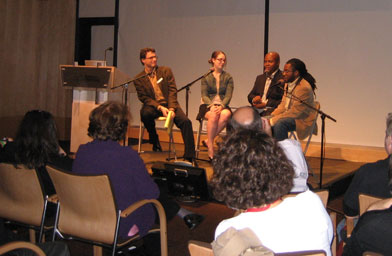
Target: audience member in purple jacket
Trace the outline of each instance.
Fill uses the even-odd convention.
[[[129,113],[126,107],[118,103],[108,102],[93,110],[90,116],[90,123],[87,134],[95,140],[80,146],[77,152],[73,165],[73,172],[80,174],[107,174],[111,181],[115,196],[117,207],[122,210],[137,201],[144,199],[156,199],[159,195],[159,190],[157,186],[149,175],[142,160],[134,150],[129,147],[122,146],[117,142],[123,140],[128,125]],[[144,235],[154,223],[155,217],[155,213],[152,205],[146,205],[135,212],[125,219],[121,220],[119,232],[120,237],[127,237],[130,230],[136,225],[139,231],[140,235]]]
[[[203,216],[198,215],[179,207],[177,203],[167,198],[165,194],[160,195],[159,188],[149,175],[142,160],[136,152],[129,147],[124,147],[119,144],[125,137],[130,116],[129,112],[126,106],[115,102],[106,102],[94,109],[90,114],[89,120],[88,135],[93,138],[93,141],[80,146],[77,152],[73,165],[73,172],[80,174],[86,174],[90,175],[101,174],[107,174],[111,181],[115,196],[117,207],[122,210],[136,202],[145,199],[158,199],[164,208],[168,219],[170,219],[176,215],[182,217],[189,228],[194,229],[202,220]],[[146,234],[153,224],[155,220],[155,212],[152,205],[145,205],[120,222],[119,236],[125,238],[128,236],[132,236],[138,232],[142,236]]]
[[[83,174],[107,174],[111,180],[116,200],[117,208],[123,210],[133,203],[145,199],[156,199],[159,195],[159,190],[157,186],[149,175],[145,167],[143,162],[135,151],[128,147],[121,146],[118,142],[111,140],[104,141],[95,139],[92,141],[79,147],[73,166],[73,172]],[[121,220],[119,233],[120,237],[127,237],[129,230],[135,225],[137,226],[141,235],[145,234],[153,224],[155,219],[155,214],[152,205],[146,205],[138,210],[127,218]]]

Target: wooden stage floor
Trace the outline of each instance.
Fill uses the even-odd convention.
[[[354,172],[358,167],[364,164],[360,162],[352,162],[341,160],[325,159],[323,165],[322,186],[324,187],[329,185],[343,178],[348,176]],[[152,152],[152,145],[147,143],[142,145],[142,149],[146,152],[140,155],[144,161],[149,172],[151,173],[151,166],[158,161],[165,161],[168,156],[168,152]],[[309,172],[309,177],[308,181],[315,189],[319,188],[320,176],[320,158],[310,157],[306,157],[307,160],[310,167]],[[205,168],[208,181],[212,177],[213,173],[212,167],[210,163],[206,161],[197,160],[197,163],[200,168]],[[183,155],[183,144],[176,144],[175,146],[178,158]],[[208,159],[207,152],[204,151],[199,153],[199,158],[206,160]],[[168,150],[168,143],[161,143],[163,150]],[[133,145],[132,148],[137,150],[137,145]],[[201,149],[207,149],[202,147]]]

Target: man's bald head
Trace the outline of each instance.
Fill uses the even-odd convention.
[[[263,129],[263,126],[262,121],[258,112],[253,108],[248,106],[244,106],[237,109],[232,116],[232,117],[228,124],[228,130],[231,132],[241,129],[257,130],[259,131]]]

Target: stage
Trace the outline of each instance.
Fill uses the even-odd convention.
[[[340,192],[330,191],[332,197],[339,196],[346,188],[340,186],[336,189],[336,184],[340,183],[340,181],[350,179],[357,168],[365,163],[361,162],[354,162],[342,160],[330,159],[325,159],[324,162],[323,169],[322,188],[333,188],[338,190]],[[157,162],[165,161],[168,156],[168,152],[152,152],[152,145],[148,143],[143,143],[142,148],[145,152],[140,155],[146,165],[148,171],[151,173],[151,166]],[[306,157],[309,165],[309,176],[308,183],[315,189],[319,189],[320,175],[320,158],[314,157]],[[211,165],[207,160],[208,158],[206,150],[199,153],[199,159],[205,159],[203,160],[197,160],[198,167],[206,169],[207,180],[210,180],[213,174],[213,170]],[[177,156],[180,157],[183,155],[183,144],[177,144],[175,145]],[[168,150],[168,143],[165,142],[161,142],[163,150]],[[133,149],[137,150],[137,145],[132,145]],[[207,148],[201,147],[201,151]],[[347,185],[345,181],[343,186]]]

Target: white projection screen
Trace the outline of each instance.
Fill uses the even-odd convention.
[[[272,0],[270,6],[270,30],[269,43],[272,48],[280,52],[282,63],[293,57],[301,59],[306,63],[308,71],[316,78],[318,87],[317,98],[320,102],[322,110],[336,119],[336,123],[326,119],[326,136],[327,142],[355,145],[362,145],[383,147],[385,131],[385,119],[388,112],[392,112],[392,88],[388,76],[391,72],[392,47],[392,1],[386,0],[327,0]],[[313,140],[320,141],[320,135]],[[319,119],[319,128],[321,123]]]
[[[270,4],[269,49],[281,53],[281,69],[288,59],[295,57],[302,59],[306,64],[309,72],[316,78],[318,87],[316,93],[322,110],[336,119],[337,123],[326,119],[326,135],[327,143],[334,143],[383,147],[386,114],[392,111],[391,95],[392,91],[389,80],[392,39],[391,31],[392,23],[392,2],[388,0],[328,0],[271,0]],[[253,85],[256,76],[262,72],[262,62],[264,47],[264,1],[256,0],[159,0],[144,1],[140,0],[120,0],[118,58],[118,68],[133,76],[143,69],[139,61],[139,49],[148,46],[156,48],[159,57],[158,64],[171,67],[175,75],[178,89],[208,71],[209,66],[207,61],[213,50],[220,49],[226,52],[228,59],[227,71],[234,77],[235,88],[231,106],[240,106],[248,104],[246,97]],[[189,116],[196,131],[197,125],[195,119],[200,101],[200,83],[195,83],[191,90],[189,105]],[[140,105],[135,93],[129,96],[134,125],[138,125]],[[185,112],[185,91],[178,94],[181,105]],[[321,141],[318,134],[312,141]]]

